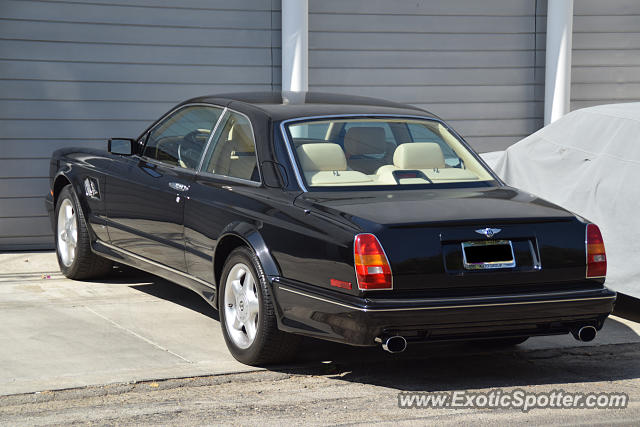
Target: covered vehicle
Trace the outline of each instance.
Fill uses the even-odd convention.
[[[604,287],[607,255],[597,226],[553,204],[505,185],[446,123],[433,114],[417,108],[368,98],[309,93],[296,100],[268,92],[204,97],[186,101],[167,113],[136,139],[111,139],[107,151],[72,148],[55,151],[51,161],[51,193],[47,200],[55,232],[60,268],[67,277],[81,279],[107,273],[112,260],[143,269],[195,290],[219,310],[224,337],[233,356],[247,364],[279,363],[295,355],[299,334],[360,346],[380,345],[391,353],[401,351],[411,342],[485,339],[500,344],[517,344],[530,336],[573,333],[579,339],[592,340],[613,308],[615,293]]]
[[[597,106],[574,111],[510,147],[504,152],[493,154],[492,165],[497,174],[509,184],[542,197],[596,222],[600,226],[607,249],[608,264],[607,286],[636,298],[640,298],[640,264],[634,261],[640,256],[640,233],[637,226],[640,194],[640,103],[628,103]]]

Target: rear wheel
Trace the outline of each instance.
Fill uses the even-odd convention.
[[[257,257],[251,250],[245,247],[240,247],[231,252],[224,266],[219,287],[219,311],[222,330],[227,346],[234,357],[240,362],[251,365],[261,365],[273,363],[281,363],[292,359],[301,337],[280,331],[277,327],[276,316],[267,280]]]
[[[61,191],[58,197],[55,211],[56,217],[56,229],[55,236],[57,257],[61,272],[68,278],[77,280],[94,278],[107,274],[112,268],[112,262],[93,253],[90,246],[90,236],[82,210],[79,205],[77,197],[73,191],[71,185],[67,185]]]

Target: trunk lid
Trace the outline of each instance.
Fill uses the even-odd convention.
[[[394,294],[427,296],[431,293],[452,295],[491,294],[551,290],[585,285],[585,225],[568,211],[527,193],[507,187],[481,189],[454,189],[359,192],[317,192],[305,193],[296,199],[296,204],[319,215],[328,216],[350,225],[358,232],[373,233],[378,237],[389,259],[393,275]],[[480,250],[480,258],[492,255],[483,255],[487,243],[499,241],[512,249],[514,266],[497,268],[471,269],[465,266],[465,256],[472,256],[472,250]],[[494,235],[489,237],[478,232],[488,228],[498,230]],[[480,245],[480,249],[463,249],[463,243],[467,246]]]

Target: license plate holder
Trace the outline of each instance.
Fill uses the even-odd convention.
[[[516,264],[515,259],[512,242],[509,240],[489,240],[485,241],[470,241],[461,243],[464,268],[468,270],[483,270],[496,269],[515,268]]]

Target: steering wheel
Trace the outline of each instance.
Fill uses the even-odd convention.
[[[179,144],[177,155],[179,165],[184,168],[194,168],[197,166],[192,164],[195,160],[189,157],[189,152],[201,152],[203,149],[210,135],[210,130],[206,129],[196,129],[186,134],[183,138],[184,144]]]
[[[209,138],[211,131],[207,129],[195,129],[184,136],[184,140],[188,141],[189,143],[202,145],[206,143]]]

